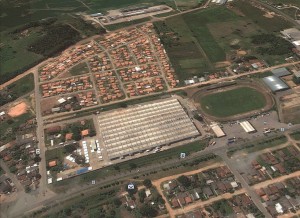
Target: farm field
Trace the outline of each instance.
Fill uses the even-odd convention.
[[[162,41],[179,78],[182,80],[188,79],[194,76],[205,76],[214,72],[224,70],[217,68],[219,62],[227,61],[232,57],[237,56],[237,51],[242,50],[245,56],[254,56],[270,65],[280,64],[285,62],[285,58],[292,54],[282,55],[260,54],[258,50],[259,46],[252,43],[252,37],[264,33],[270,33],[279,34],[280,30],[291,27],[292,25],[278,16],[271,18],[264,17],[265,12],[255,7],[246,1],[236,1],[225,7],[221,7],[217,6],[185,14],[180,16],[172,17],[164,21],[154,23],[157,31]]]
[[[218,117],[225,117],[256,110],[262,108],[266,105],[266,100],[263,94],[252,88],[246,87],[238,88],[222,92],[206,95],[199,99],[201,107],[204,111],[211,115]]]
[[[269,1],[275,4],[279,4],[290,5],[290,4],[300,7],[300,2],[297,0],[271,0]]]

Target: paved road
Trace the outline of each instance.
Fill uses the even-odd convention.
[[[46,150],[44,140],[44,127],[42,115],[41,110],[41,96],[39,92],[39,87],[38,82],[39,84],[39,77],[38,72],[37,70],[34,74],[35,90],[35,108],[37,124],[37,129],[36,129],[38,145],[40,152],[41,161],[39,164],[39,173],[40,173],[42,177],[40,180],[39,188],[38,190],[40,194],[44,195],[47,189],[47,184],[46,163],[45,152]]]
[[[213,84],[231,81],[237,79],[241,77],[244,77],[258,73],[264,73],[262,72],[270,71],[277,68],[286,67],[298,64],[300,64],[300,60],[296,62],[290,63],[286,63],[258,70],[250,71],[243,74],[240,74],[222,78],[212,80],[187,86],[174,88],[170,88],[169,90],[162,92],[167,94],[176,91],[181,91],[186,89],[193,88],[203,85]],[[151,96],[157,95],[160,93],[151,93],[151,94],[140,96],[131,97],[130,99],[126,99],[110,102],[109,103],[90,107],[81,109],[81,111],[84,111],[89,110],[94,108],[96,110],[106,106],[128,101],[129,100],[140,99],[145,98]],[[68,116],[73,113],[74,115],[74,112],[70,111],[72,112],[66,112],[58,114],[51,115],[43,118],[46,119],[53,119],[56,117],[60,117],[60,119],[64,119],[61,117],[66,116]]]
[[[214,153],[218,155],[219,155],[223,160],[234,175],[236,179],[240,182],[242,186],[246,191],[251,198],[253,202],[256,206],[263,214],[265,218],[272,218],[272,217],[263,205],[255,191],[250,187],[242,176],[238,171],[235,166],[235,163],[230,159],[228,157],[226,153],[221,151],[218,151]]]

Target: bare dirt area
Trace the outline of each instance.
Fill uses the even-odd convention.
[[[58,102],[57,100],[59,99],[55,97],[52,98],[47,98],[42,100],[41,103],[41,110],[43,115],[46,111],[51,111],[51,110]]]
[[[262,16],[265,16],[263,17],[269,18],[273,18],[274,17],[274,13],[272,12],[268,12]]]
[[[254,114],[258,114],[265,111],[268,111],[274,106],[275,102],[272,95],[270,93],[265,87],[260,84],[260,83],[249,80],[250,81],[240,81],[233,85],[226,87],[219,86],[214,87],[216,88],[210,89],[207,87],[202,88],[197,91],[193,93],[191,89],[189,95],[193,94],[192,95],[191,98],[192,98],[195,105],[200,112],[201,113],[206,115],[204,116],[210,120],[211,120],[224,122],[229,121],[242,119],[250,116]],[[266,104],[264,108],[244,113],[226,117],[216,117],[208,114],[204,111],[201,108],[201,107],[200,103],[195,99],[199,99],[205,96],[209,95],[218,91],[226,91],[234,89],[241,88],[242,87],[246,87],[253,88],[262,93],[264,96],[266,100]]]
[[[231,65],[231,62],[227,61],[222,61],[224,62],[217,62],[215,65],[216,68],[223,68]]]
[[[247,53],[247,51],[242,50],[238,50],[237,53],[237,55],[242,56],[246,55]]]
[[[19,103],[18,103],[14,106],[9,109],[8,111],[8,115],[11,117],[17,117],[21,115],[26,113],[29,107],[28,106],[25,102],[21,102]]]
[[[280,98],[280,102],[281,102],[280,106],[282,110],[283,114],[283,118],[286,123],[300,123],[300,90],[297,88],[294,89],[295,92],[289,95],[286,95]]]

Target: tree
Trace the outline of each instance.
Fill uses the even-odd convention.
[[[181,182],[181,186],[182,185],[186,188],[190,186],[191,184],[191,182],[189,178],[183,175],[177,178],[177,179],[180,184]]]
[[[114,169],[117,171],[120,171],[120,166],[118,165],[114,165]]]
[[[141,206],[140,211],[143,216],[150,217],[154,217],[158,215],[158,213],[153,206],[146,204],[145,204]]]
[[[152,183],[150,179],[146,179],[143,181],[143,185],[147,188],[148,188],[148,189],[152,187]]]
[[[40,156],[35,156],[33,160],[36,162],[40,162],[41,160]]]
[[[138,166],[134,163],[129,163],[129,167],[132,169],[138,168],[136,167]]]
[[[96,133],[95,129],[91,128],[89,132],[89,136],[92,137],[96,135]]]
[[[145,189],[143,189],[139,191],[138,194],[141,204],[142,202],[143,204],[144,200],[146,197]]]
[[[15,167],[17,166],[11,166],[9,169],[11,173],[15,173],[19,170]]]
[[[117,208],[121,206],[122,204],[121,200],[119,198],[115,198],[113,201],[114,204]]]
[[[26,186],[25,188],[25,192],[28,193],[31,191],[31,187],[30,186]]]

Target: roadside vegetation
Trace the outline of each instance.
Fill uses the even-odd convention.
[[[107,30],[112,31],[122,28],[137,24],[149,21],[151,19],[147,17],[146,18],[136,19],[137,20],[128,21],[120,23],[113,24],[107,25],[105,27]]]
[[[34,75],[32,74],[28,74],[28,75],[22,78],[8,86],[2,90],[0,90],[0,106],[2,106],[17,99],[18,98],[29,93],[34,90]]]
[[[229,148],[227,154],[229,157],[233,156],[236,152],[243,151],[250,153],[254,152],[268,148],[277,146],[283,144],[287,142],[287,137],[283,135],[278,135],[280,136],[272,136],[265,139],[257,140],[256,141],[254,140],[250,142],[242,144],[233,148]]]

